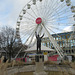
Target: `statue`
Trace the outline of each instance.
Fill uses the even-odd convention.
[[[41,39],[43,38],[44,34],[40,37],[38,33],[38,36],[36,32],[35,33],[37,41],[37,54],[40,53],[41,55]],[[39,53],[38,51],[39,48]]]

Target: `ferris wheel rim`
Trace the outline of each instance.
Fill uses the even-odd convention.
[[[51,30],[52,32],[54,32],[51,28],[54,28],[59,30],[59,28],[53,27],[53,25],[56,25],[57,24],[59,27],[61,24],[62,23],[62,25],[64,25],[64,23],[61,22],[62,21],[61,17],[59,17],[61,14],[59,14],[60,12],[59,13],[57,12],[58,8],[56,8],[56,6],[55,7],[53,7],[55,5],[56,2],[53,4],[52,2],[53,2],[53,0],[51,0],[51,3],[52,3],[48,8],[50,7],[50,8],[52,11],[51,11],[48,9],[48,11],[46,12],[46,9],[47,7],[46,6],[48,6],[47,4],[47,2],[48,2],[48,4],[50,3],[48,1],[50,0],[47,0],[47,2],[44,3],[45,5],[43,8],[41,6],[40,9],[37,8],[38,6],[36,5],[36,3],[33,4],[36,6],[36,9],[38,11],[39,16],[37,17],[37,15],[31,7],[27,7],[27,9],[25,9],[26,6],[31,6],[31,5],[34,5],[32,4],[30,5],[31,0],[30,1],[29,3],[27,3],[27,5],[24,6],[24,8],[22,9],[22,11],[20,11],[25,14],[25,13],[28,13],[31,17],[34,18],[32,19],[29,17],[24,16],[24,18],[28,19],[31,22],[33,23],[32,21],[34,21],[33,19],[35,19],[35,22],[37,18],[39,18],[40,17],[42,21],[39,23],[40,25],[35,24],[36,22],[34,24],[31,24],[31,26],[32,28],[29,29],[28,31],[27,28],[25,29],[26,31],[24,36],[26,35],[27,38],[30,38],[30,36],[29,37],[27,37],[28,35],[25,34],[29,34],[29,35],[32,34],[31,42],[30,43],[32,42],[32,40],[35,35],[35,30],[39,29],[39,33],[42,33],[41,27],[42,27],[41,24],[44,24],[46,26],[44,28],[47,29],[47,32],[49,32],[50,33],[49,30]],[[19,33],[20,23],[22,24],[22,21],[21,20],[23,16],[22,16],[22,14],[20,13],[19,18],[17,19],[17,23],[18,25],[17,25],[16,29],[17,28],[17,32]],[[27,10],[29,10],[31,8],[31,11],[33,11],[33,12],[35,16],[31,15],[31,13],[27,12]],[[61,9],[60,6],[63,7],[63,6],[65,7],[66,5],[64,6],[63,3],[64,0],[62,2],[60,5],[57,5],[60,8],[59,10]],[[58,50],[58,52],[62,59],[63,58],[63,54]],[[65,9],[65,12],[62,11],[64,10],[64,7],[63,10],[61,11],[61,13],[63,13],[64,14],[65,12],[68,12],[69,10],[66,11],[67,8]],[[50,18],[49,22],[52,21],[52,23],[48,24],[48,22],[44,22],[47,21],[48,18]],[[42,1],[44,1],[44,0],[35,0],[35,1],[40,1],[41,3],[43,5],[42,3]],[[43,8],[45,8],[45,10],[42,12],[42,11],[38,11],[38,10],[43,10]],[[61,49],[58,46],[55,46],[56,47],[56,49]],[[63,17],[66,17],[62,19],[65,20],[67,18],[65,15]],[[66,24],[72,24],[72,23],[65,23],[65,26],[66,26]],[[55,22],[56,21],[55,18],[57,18],[57,22]],[[20,38],[20,35],[18,34],[18,37]],[[42,14],[42,16],[40,17],[40,14]],[[52,25],[52,26],[50,26],[48,27],[48,25]],[[70,7],[70,4],[66,6],[69,6]],[[55,12],[51,12],[55,10]],[[25,40],[28,41],[29,39]],[[75,12],[72,10],[72,12]],[[56,13],[53,15],[53,13]],[[59,19],[60,19],[60,22],[59,22]],[[40,26],[40,29],[39,29],[39,26]],[[51,36],[50,34],[48,35]],[[61,6],[61,4],[63,5]],[[56,17],[54,17],[55,15]],[[53,21],[54,19],[55,21]],[[26,24],[28,26],[27,24],[28,22]],[[32,30],[34,28],[34,30]],[[23,12],[23,11],[25,11]],[[49,14],[48,13],[49,12]],[[49,16],[49,15],[51,15]],[[45,16],[43,17],[43,16]],[[36,28],[38,28],[36,29]],[[31,31],[29,32],[29,31]],[[56,0],[57,1],[57,0]],[[60,1],[61,1],[61,0]],[[59,2],[58,3],[59,3]],[[53,5],[52,4],[53,4]],[[51,7],[52,7],[52,8]],[[56,9],[56,10],[55,10]],[[53,18],[54,17],[54,18]],[[69,17],[68,18],[69,18]],[[19,20],[20,20],[20,21]],[[55,23],[54,22],[55,22]],[[38,26],[38,27],[37,26]],[[49,30],[48,30],[49,29]],[[24,32],[24,31],[23,32]],[[29,33],[28,32],[29,32]],[[31,32],[31,33],[30,32]],[[24,33],[23,34],[24,34]],[[30,33],[30,34],[29,34]],[[34,33],[34,34],[33,34]],[[56,45],[56,44],[55,44]]]
[[[29,4],[32,1],[30,0],[30,2],[29,2],[25,5],[21,12],[24,11],[27,4]],[[31,29],[30,30],[32,30],[35,27],[35,24],[34,24],[34,27]],[[21,17],[21,15],[19,16],[18,20]],[[38,17],[37,18],[34,17],[35,18],[35,21]],[[31,21],[31,20],[28,21],[32,22],[33,20]],[[70,23],[66,23],[66,24],[70,24]],[[49,26],[55,28],[55,27],[51,26]],[[31,8],[32,11],[34,10]],[[36,1],[39,1],[39,0],[36,0]],[[60,23],[59,24],[57,23],[58,26]],[[62,25],[65,25],[62,23]],[[30,15],[29,13],[27,12]],[[36,16],[36,13],[35,16]],[[31,15],[33,17],[33,16]],[[20,22],[21,23],[21,21]],[[55,3],[54,3],[55,4]],[[32,5],[32,4],[31,4]],[[26,9],[27,10],[27,9]],[[29,10],[29,9],[28,10]],[[41,9],[42,10],[42,9]],[[35,13],[35,12],[34,13]],[[21,14],[21,13],[20,14]],[[25,17],[26,18],[26,17]],[[48,28],[49,29],[49,28]],[[57,28],[56,29],[57,29]]]

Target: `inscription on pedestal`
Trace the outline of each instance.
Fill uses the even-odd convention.
[[[35,60],[36,62],[40,62],[41,59],[43,63],[44,61],[44,55],[42,54],[38,54],[36,55],[35,56]]]

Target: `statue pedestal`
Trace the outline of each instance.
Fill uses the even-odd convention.
[[[38,54],[36,55],[35,56],[36,66],[35,73],[34,71],[33,75],[47,75],[47,74],[44,70],[44,55],[42,54]]]

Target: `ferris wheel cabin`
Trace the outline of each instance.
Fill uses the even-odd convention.
[[[75,15],[73,16],[74,18],[74,22],[75,20]]]
[[[71,1],[70,0],[66,0],[66,5],[69,6],[71,5]]]
[[[75,6],[72,6],[71,9],[72,12],[75,13]]]

